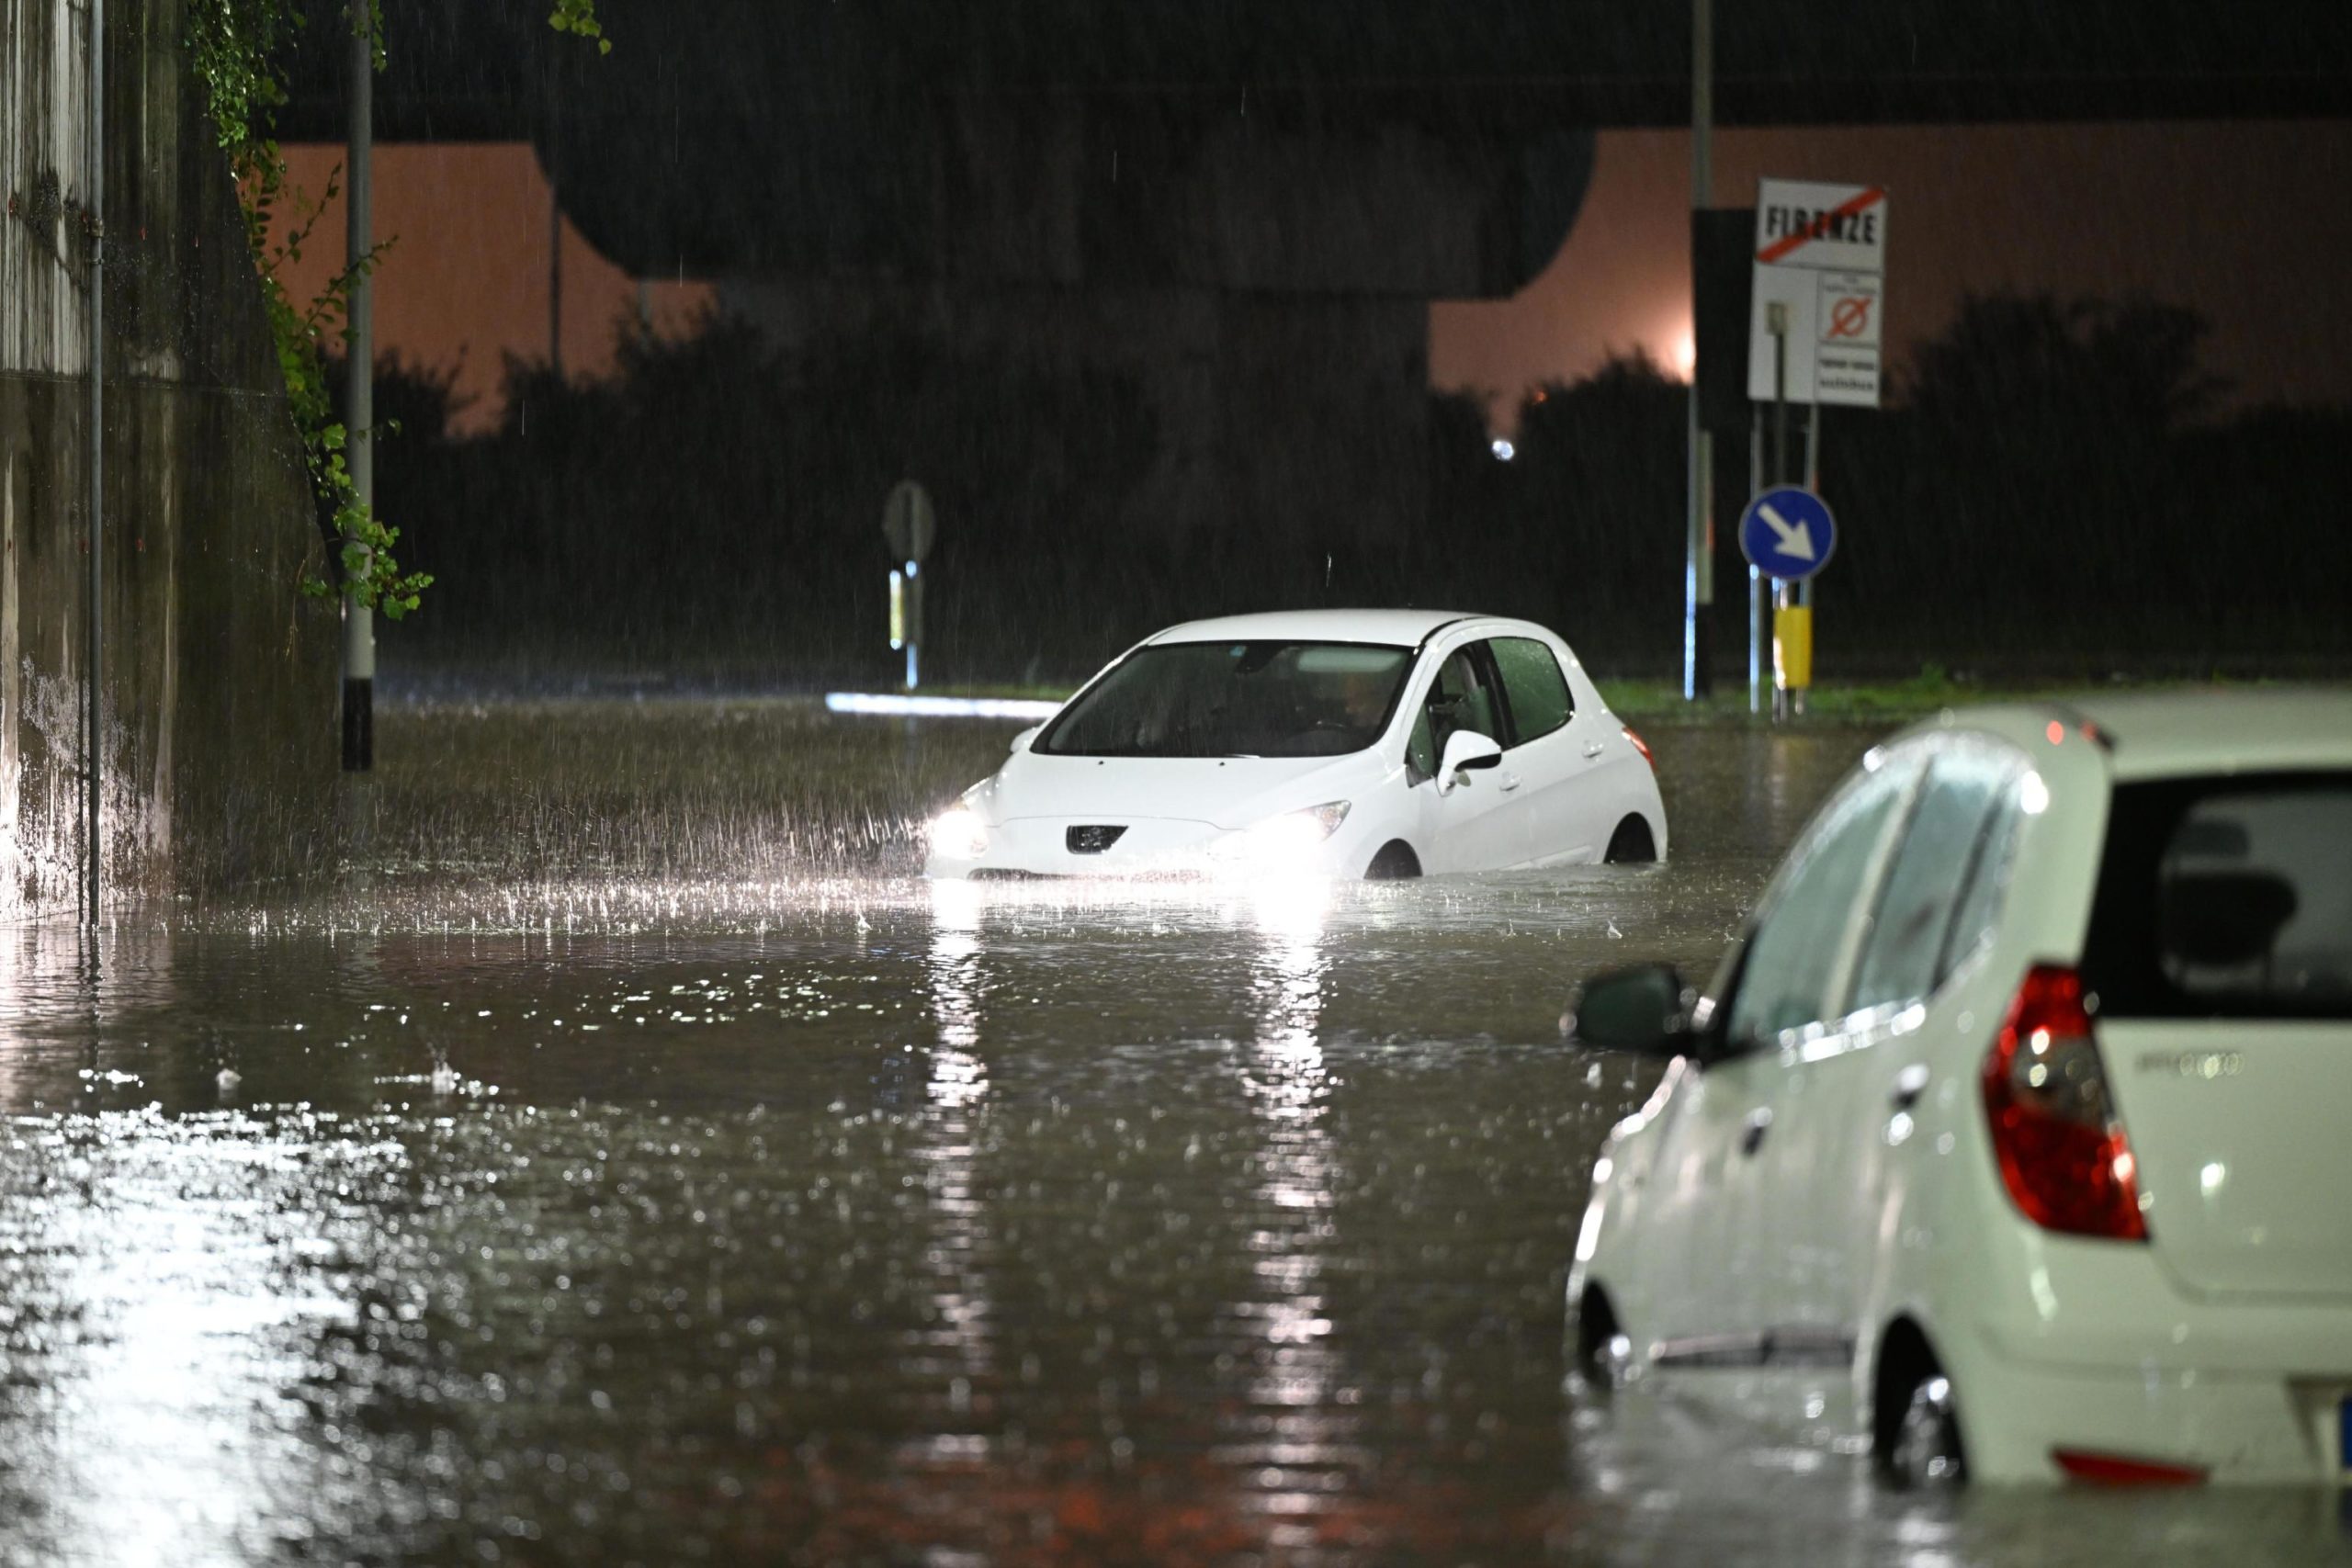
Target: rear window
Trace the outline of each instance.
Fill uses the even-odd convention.
[[[2086,987],[2097,993],[2102,1016],[2352,1018],[2352,773],[2227,776],[2118,786],[2083,966]]]

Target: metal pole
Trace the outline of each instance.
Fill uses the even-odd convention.
[[[1776,301],[1766,305],[1768,332],[1773,342],[1774,362],[1774,398],[1771,483],[1776,485],[1785,482],[1787,472],[1787,449],[1786,342],[1788,325],[1786,307]]]
[[[1805,425],[1804,455],[1805,488],[1815,494],[1819,493],[1819,461],[1820,430],[1825,407],[1817,400],[1808,407]],[[1807,578],[1799,586],[1799,603],[1809,605],[1814,603],[1815,578]]]
[[[1819,491],[1819,464],[1820,429],[1825,409],[1816,391],[1815,400],[1808,406],[1805,428],[1804,458],[1804,483],[1807,490],[1817,495]],[[1815,604],[1816,573],[1795,585],[1793,602],[1811,611]],[[1800,716],[1806,713],[1809,686],[1796,690],[1792,696],[1792,709]],[[1817,621],[1808,626],[1808,637],[1817,631]]]
[[[1712,691],[1709,637],[1713,596],[1711,528],[1712,438],[1701,420],[1699,378],[1695,360],[1689,396],[1684,651],[1684,696],[1694,701]],[[1712,0],[1692,0],[1692,125],[1691,207],[1694,213],[1709,207],[1712,197],[1711,140],[1713,118],[1712,92]],[[1697,280],[1694,255],[1693,317],[1695,321]]]
[[[551,159],[548,220],[548,321],[550,367],[559,381],[563,372],[561,340],[562,318],[561,314],[562,272],[561,266],[562,213],[559,196],[554,185]]]
[[[347,263],[356,266],[372,249],[371,185],[373,44],[365,0],[355,0],[351,13]],[[364,773],[372,770],[372,685],[375,663],[372,615],[360,591],[367,562],[358,572],[347,572],[344,597],[342,766],[345,772]],[[372,512],[372,283],[364,273],[353,280],[348,299],[347,326],[346,459],[359,503]]]
[[[1752,563],[1747,567],[1748,589],[1748,708],[1751,715],[1761,712],[1765,644],[1767,626],[1764,580],[1761,570]],[[1751,403],[1751,429],[1748,446],[1748,494],[1752,497],[1762,491],[1762,442],[1763,429],[1761,406]]]
[[[1783,303],[1767,303],[1768,329],[1772,338],[1774,354],[1774,405],[1772,469],[1774,484],[1783,483],[1787,471],[1787,406],[1786,370],[1787,308]],[[1788,718],[1789,696],[1776,651],[1774,677],[1773,716],[1776,724]],[[1776,580],[1771,590],[1776,611],[1791,603],[1788,585]]]
[[[86,291],[89,400],[87,417],[87,546],[85,568],[85,680],[84,694],[83,772],[84,775],[82,924],[88,930],[99,925],[104,844],[102,828],[104,649],[104,252],[105,0],[90,0],[87,47],[86,186],[85,213],[89,239]]]
[[[918,648],[923,635],[922,614],[923,585],[918,561],[910,559],[904,564],[904,574],[906,588],[905,640],[906,663],[905,682],[907,691],[912,693],[918,688],[920,678]]]

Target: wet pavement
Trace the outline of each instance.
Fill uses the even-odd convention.
[[[1561,1292],[1593,1148],[1652,1077],[1560,1043],[1555,1021],[1577,978],[1614,962],[1664,955],[1703,972],[1804,815],[1872,736],[1668,728],[1653,732],[1677,845],[1670,865],[1335,887],[931,886],[913,877],[913,824],[1000,758],[1010,727],[833,721],[792,703],[444,705],[383,716],[383,773],[349,802],[339,875],[232,902],[129,911],[92,941],[64,923],[0,930],[0,1563],[1475,1562],[2300,1562],[2352,1560],[2335,1495],[1997,1494],[1921,1501],[1883,1492],[1856,1460],[1740,1427],[1646,1390],[1603,1399],[1566,1377]]]

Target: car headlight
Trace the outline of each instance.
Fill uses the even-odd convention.
[[[928,829],[930,844],[934,852],[952,859],[975,859],[985,853],[989,841],[988,828],[978,814],[968,807],[960,805],[949,808],[933,819]]]
[[[1216,847],[1219,858],[1240,863],[1284,863],[1310,853],[1334,833],[1345,818],[1351,806],[1349,801],[1334,801],[1278,816],[1226,836]]]

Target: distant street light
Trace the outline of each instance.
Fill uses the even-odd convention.
[[[1505,462],[1511,461],[1515,456],[1515,447],[1512,442],[1503,437],[1494,437],[1490,444],[1490,449],[1496,459]]]

